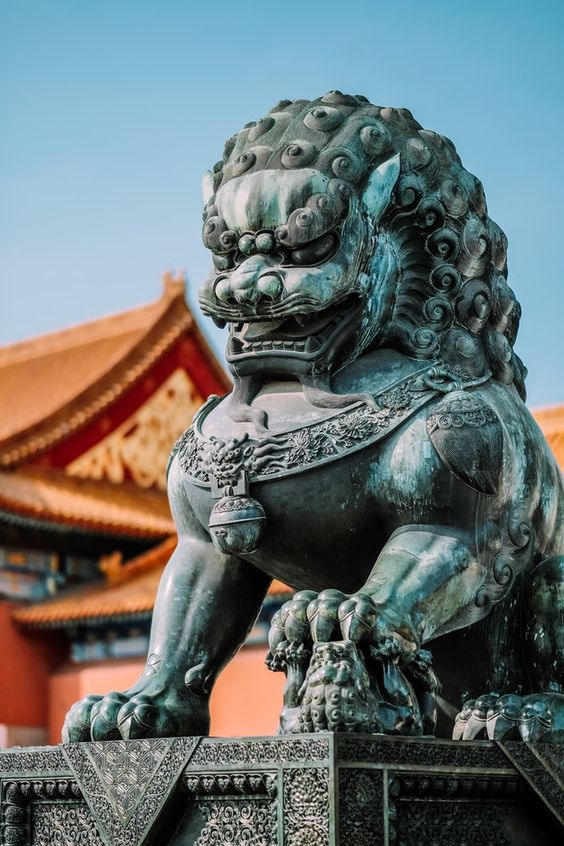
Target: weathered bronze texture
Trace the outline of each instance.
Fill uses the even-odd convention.
[[[204,313],[230,328],[226,354],[235,384],[228,398],[210,398],[174,449],[168,475],[169,495],[180,541],[162,579],[155,611],[150,652],[144,675],[130,691],[89,698],[75,705],[67,717],[65,739],[78,741],[207,733],[209,694],[217,674],[244,641],[273,577],[299,591],[272,621],[269,664],[288,673],[281,730],[330,729],[410,734],[433,733],[450,733],[455,712],[467,701],[455,735],[535,738],[563,732],[564,570],[563,485],[554,458],[524,403],[526,369],[513,350],[521,310],[507,281],[506,237],[488,215],[482,184],[463,167],[451,141],[421,127],[408,110],[376,107],[365,99],[333,91],[316,101],[281,101],[266,117],[234,135],[206,182],[203,238],[215,266],[199,297]]]
[[[211,738],[143,739],[0,751],[0,841],[3,846],[235,846],[399,846],[457,846],[477,844],[504,846],[554,846],[561,843],[564,829],[564,776],[560,752],[554,744],[474,743],[331,733],[316,733],[274,738],[215,739]]]

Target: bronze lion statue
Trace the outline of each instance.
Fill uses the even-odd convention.
[[[461,739],[558,736],[564,729],[564,546],[562,478],[544,438],[524,404],[526,369],[513,349],[521,311],[507,280],[506,237],[488,215],[482,183],[463,167],[451,140],[421,127],[408,110],[373,106],[366,98],[333,91],[316,100],[283,101],[228,141],[222,159],[206,177],[203,238],[215,265],[199,296],[203,312],[229,331],[226,356],[235,384],[227,398],[211,397],[173,449],[168,475],[169,497],[180,539],[159,587],[146,670],[130,691],[83,699],[70,710],[63,733],[67,741],[206,734],[209,729],[208,699],[216,676],[244,642],[274,577],[298,591],[272,619],[268,665],[287,674],[281,731],[323,730],[451,735]]]

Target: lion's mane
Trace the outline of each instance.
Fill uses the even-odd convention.
[[[304,209],[295,211],[277,238],[293,245],[335,225],[346,213],[348,196],[360,193],[371,171],[399,151],[401,171],[388,208],[379,225],[385,230],[396,253],[400,271],[391,318],[378,345],[392,347],[422,359],[441,359],[464,377],[477,378],[489,369],[498,381],[515,387],[524,398],[526,369],[513,349],[519,324],[520,306],[507,282],[507,240],[501,229],[489,218],[482,183],[464,168],[451,140],[421,127],[408,110],[374,106],[365,98],[334,91],[316,100],[281,101],[261,120],[251,123],[226,143],[223,158],[214,167],[213,191],[230,179],[262,169],[313,167],[331,177],[327,198],[313,197]],[[219,218],[212,195],[204,214],[204,242],[216,252],[232,250],[234,237]]]

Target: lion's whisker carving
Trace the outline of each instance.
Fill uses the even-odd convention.
[[[377,406],[372,395],[365,392],[353,394],[342,394],[336,393],[332,390],[329,378],[322,381],[318,379],[311,381],[305,377],[302,382],[305,396],[308,402],[312,405],[319,408],[336,409],[343,408],[356,403],[363,403],[376,410]]]

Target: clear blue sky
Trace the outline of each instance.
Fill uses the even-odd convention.
[[[294,0],[236,3],[163,0],[1,0],[0,5],[0,344],[156,299],[160,290],[160,274],[167,268],[186,268],[193,294],[208,270],[208,259],[200,240],[200,175],[219,158],[225,138],[284,98],[315,97],[332,88],[363,94],[378,105],[408,106],[423,125],[452,137],[467,168],[484,181],[490,214],[509,235],[510,279],[525,312],[517,348],[529,368],[529,396],[533,406],[564,401],[564,274],[562,265],[564,174],[564,2],[560,0],[461,0],[416,2],[405,0]]]

